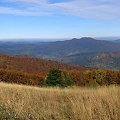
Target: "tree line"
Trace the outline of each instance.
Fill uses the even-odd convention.
[[[29,85],[42,86],[55,86],[64,87],[76,85],[77,86],[92,86],[94,87],[99,86],[103,86],[103,85],[107,86],[113,84],[120,85],[120,71],[116,71],[100,69],[89,70],[83,71],[75,70],[65,71],[67,70],[53,69],[49,70],[49,71],[46,75],[42,75],[38,73],[35,74],[22,72],[13,70],[0,69],[0,81],[3,82],[13,83]]]

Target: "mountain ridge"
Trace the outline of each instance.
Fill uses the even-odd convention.
[[[37,41],[33,42],[26,42],[28,41],[22,42],[0,42],[0,53],[2,53],[14,55],[26,55],[40,58],[48,60],[61,61],[66,63],[70,63],[72,62],[68,62],[64,61],[64,58],[74,55],[77,56],[77,54],[83,55],[83,58],[85,59],[81,59],[81,57],[74,57],[77,59],[73,62],[71,63],[77,64],[76,60],[77,61],[79,62],[79,65],[85,65],[81,63],[84,61],[88,61],[87,60],[90,56],[88,55],[95,53],[110,52],[108,53],[120,52],[120,44],[118,43],[112,42],[114,41],[97,40],[93,38],[89,37],[83,37],[79,39],[75,38],[68,40],[63,41],[47,42],[41,42]],[[73,58],[69,60],[69,61],[73,59]]]

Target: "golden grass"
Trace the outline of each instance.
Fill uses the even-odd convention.
[[[104,87],[96,89],[78,88],[61,89],[59,88],[41,88],[33,87],[18,85],[14,85],[10,84],[0,83],[0,120],[120,120],[120,87],[112,86],[108,87]]]

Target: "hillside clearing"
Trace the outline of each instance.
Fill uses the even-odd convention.
[[[41,88],[26,86],[11,84],[0,83],[0,119],[3,120],[7,119],[8,120],[120,120],[120,87],[115,86],[103,87],[96,89],[80,88],[74,87],[76,88],[67,88],[63,89],[57,88]]]

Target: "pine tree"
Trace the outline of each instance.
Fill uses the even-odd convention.
[[[46,84],[49,86],[59,86],[62,78],[61,73],[62,72],[58,69],[53,69],[51,70],[50,70],[48,75],[46,79]]]
[[[67,72],[63,72],[58,69],[54,69],[50,70],[47,77],[46,78],[46,79],[45,83],[49,86],[56,86],[63,87],[72,86],[73,84],[73,82],[70,76]]]

